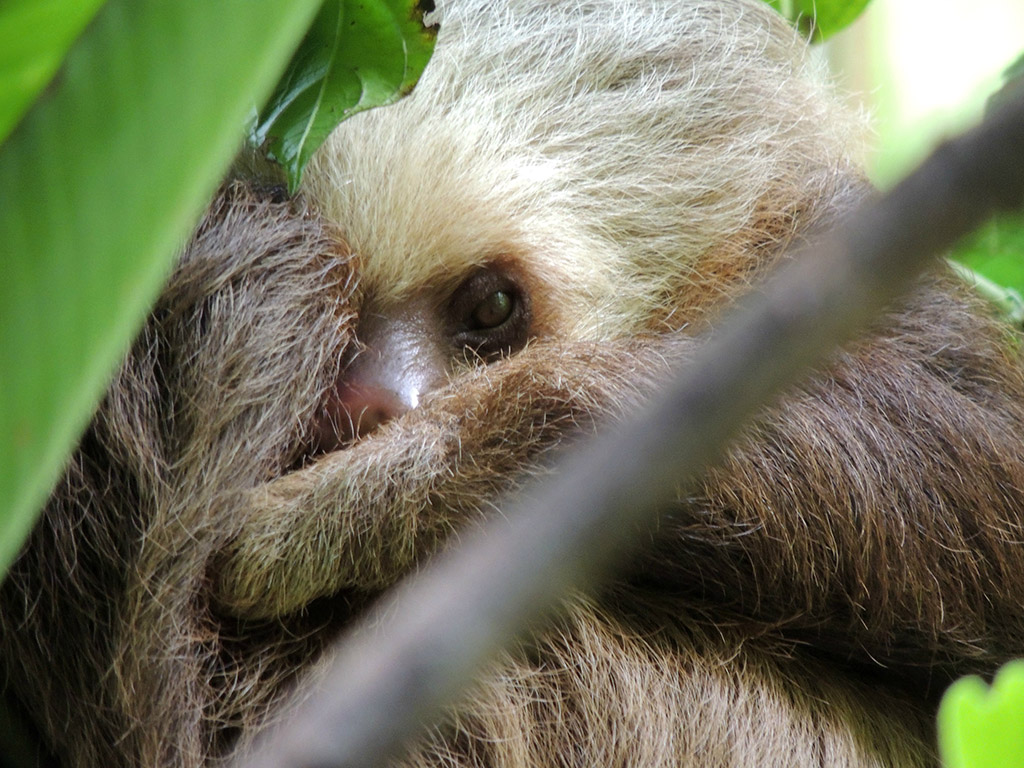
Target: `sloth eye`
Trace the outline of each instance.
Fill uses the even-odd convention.
[[[513,274],[496,267],[483,267],[471,274],[453,293],[448,308],[453,344],[457,349],[488,362],[515,351],[524,346],[529,337],[531,317],[528,294]]]
[[[514,305],[514,299],[508,292],[499,290],[489,295],[475,307],[471,314],[470,319],[477,330],[496,328],[506,321],[513,313]]]

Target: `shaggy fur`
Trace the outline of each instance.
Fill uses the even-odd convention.
[[[575,340],[608,340],[649,328],[691,324],[733,284],[822,209],[855,178],[859,128],[827,93],[801,42],[785,22],[754,0],[663,2],[622,0],[471,2],[439,4],[441,31],[435,56],[413,94],[391,108],[363,113],[341,125],[306,173],[306,190],[330,220],[338,222],[355,252],[366,256],[360,284],[381,302],[398,301],[429,284],[447,280],[450,288],[473,267],[500,256],[526,259],[537,282],[530,295],[550,333]]]
[[[724,298],[740,292],[788,247],[842,211],[861,184],[849,137],[856,132],[805,61],[802,44],[762,3],[744,0],[454,0],[439,7],[442,29],[436,58],[411,99],[343,124],[311,170],[304,200],[275,204],[237,185],[219,193],[85,435],[33,534],[0,591],[0,679],[63,768],[202,768],[246,749],[299,674],[315,669],[326,642],[371,600],[548,465],[552,451],[610,421],[627,418],[676,360],[685,359]],[[668,510],[648,549],[624,577],[592,598],[571,600],[565,617],[531,644],[497,661],[463,704],[402,759],[413,766],[934,766],[932,724],[937,696],[953,676],[992,669],[1024,650],[1024,609],[1015,588],[1024,573],[1024,374],[1017,339],[955,282],[934,275],[865,337],[753,424],[717,469]],[[514,264],[528,285],[534,319],[527,347],[489,365],[452,361],[451,380],[410,411],[342,450],[317,455],[309,435],[343,369],[361,311],[385,311],[425,292],[441,296],[475,267],[497,261]]]

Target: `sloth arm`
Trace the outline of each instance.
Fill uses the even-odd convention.
[[[785,397],[749,428],[723,461],[664,515],[651,547],[639,560],[625,588],[655,596],[649,604],[675,611],[714,606],[714,614],[768,628],[781,628],[847,658],[967,669],[1004,658],[1024,645],[1024,618],[1016,589],[1024,576],[1024,445],[1024,377],[1006,328],[980,315],[969,301],[933,284],[916,294],[902,310],[887,317],[872,335],[837,354],[827,369]],[[531,476],[543,471],[549,451],[598,423],[627,417],[695,342],[688,338],[665,336],[597,344],[538,342],[507,360],[463,374],[427,403],[350,447],[251,491],[238,535],[213,566],[215,598],[226,612],[249,618],[271,618],[297,611],[312,600],[344,590],[377,591],[393,583],[461,526],[482,516]]]
[[[375,592],[390,586],[463,525],[482,520],[505,497],[535,475],[547,471],[546,454],[579,434],[594,431],[595,419],[614,418],[639,403],[669,371],[665,355],[693,345],[692,339],[674,339],[670,342],[626,340],[604,344],[535,343],[511,358],[463,373],[419,407],[386,424],[348,448],[322,456],[316,462],[248,492],[239,531],[213,566],[215,599],[230,613],[251,618],[270,618],[294,612],[315,599],[343,590]]]

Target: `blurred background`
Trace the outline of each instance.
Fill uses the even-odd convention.
[[[841,88],[870,115],[875,134],[868,163],[875,183],[884,188],[903,177],[944,137],[959,132],[981,118],[988,98],[1004,84],[1006,71],[1013,65],[1019,78],[1024,76],[1024,0],[873,0],[855,23],[831,39],[823,48]],[[973,270],[982,291],[1003,307],[1015,323],[1024,324],[1024,214],[997,218],[959,245],[954,255],[957,261]]]
[[[825,48],[841,86],[870,111],[877,134],[872,166],[877,182],[883,186],[900,177],[945,135],[961,129],[981,116],[987,97],[1001,85],[1003,72],[1024,53],[1024,0],[872,0],[863,15],[850,27],[834,37]]]

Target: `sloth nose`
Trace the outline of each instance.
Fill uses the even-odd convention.
[[[416,404],[404,402],[398,393],[386,387],[354,382],[343,382],[336,391],[339,435],[345,441],[362,437],[376,429],[381,425],[399,416]]]
[[[366,435],[408,410],[410,406],[395,392],[383,386],[342,380],[338,382],[334,390],[330,392],[312,426],[310,437],[311,453],[315,455],[333,452]]]
[[[331,452],[371,433],[384,424],[419,406],[421,397],[445,382],[447,357],[443,330],[437,327],[435,304],[422,298],[408,301],[387,311],[365,311],[355,332],[361,343],[344,363],[339,378],[329,393],[313,426],[312,439],[314,454]]]

